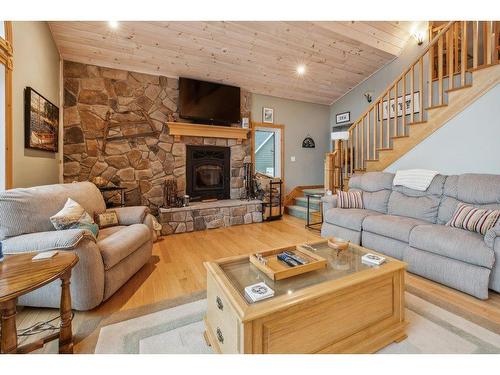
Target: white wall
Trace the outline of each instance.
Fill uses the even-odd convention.
[[[399,169],[422,168],[436,170],[443,174],[458,174],[470,172],[500,174],[500,85],[497,85],[458,115],[386,169],[386,171],[393,172]]]
[[[324,105],[303,102],[256,94],[252,94],[251,105],[252,121],[262,122],[262,107],[269,107],[274,108],[274,123],[279,124],[285,124],[285,137],[284,141],[285,149],[285,182],[287,192],[299,185],[322,185],[324,181],[324,158],[329,146],[329,107]],[[308,134],[314,139],[316,148],[311,149],[302,148],[302,142]],[[292,155],[296,158],[296,162],[291,162]]]
[[[60,153],[54,153],[28,149],[24,149],[24,89],[28,86],[32,87],[60,108],[59,101],[60,74],[59,55],[48,26],[47,22],[33,22],[13,22],[13,45],[14,53],[13,60],[14,64],[13,77],[13,187],[28,187],[59,182],[59,163]]]

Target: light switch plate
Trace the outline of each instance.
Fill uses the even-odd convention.
[[[296,160],[295,156],[291,156],[291,162],[295,162]]]

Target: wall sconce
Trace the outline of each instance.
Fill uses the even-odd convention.
[[[368,103],[371,103],[373,98],[373,92],[369,91],[371,92],[368,92],[364,93],[364,95]]]
[[[417,43],[419,46],[422,45],[424,40],[425,36],[424,32],[420,31],[416,31],[412,34],[413,38],[417,41]]]

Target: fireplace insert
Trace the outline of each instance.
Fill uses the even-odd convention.
[[[186,192],[190,197],[190,201],[198,201],[208,199],[230,199],[230,147],[206,146],[196,146],[188,145],[186,148]]]

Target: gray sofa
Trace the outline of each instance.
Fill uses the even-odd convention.
[[[71,280],[71,291],[73,308],[77,310],[90,310],[109,298],[151,258],[153,241],[156,235],[153,229],[152,217],[145,206],[113,208],[117,213],[120,225],[99,230],[97,239],[87,231],[78,229],[56,231],[49,218],[63,208],[67,198],[71,198],[80,204],[93,217],[95,213],[101,213],[107,210],[102,195],[95,185],[89,182],[78,183],[49,185],[30,188],[16,189],[0,192],[0,237],[5,254],[50,250],[73,251],[79,256],[79,261],[73,270]],[[20,298],[19,304],[28,306],[45,307],[58,307],[60,299],[60,282],[56,281]]]
[[[448,176],[440,175],[435,176],[427,190],[423,192],[392,184],[394,174],[382,172],[369,172],[361,175],[354,175],[349,182],[349,190],[363,192],[364,209],[341,209],[336,207],[336,196],[324,196],[323,201],[324,222],[321,231],[322,237],[338,236],[387,255],[407,262],[409,271],[482,299],[488,299],[488,288],[500,293],[500,268],[494,261],[500,259],[500,227],[499,223],[484,236],[477,233],[446,226],[459,202],[483,208],[500,209],[500,175],[468,174]]]

